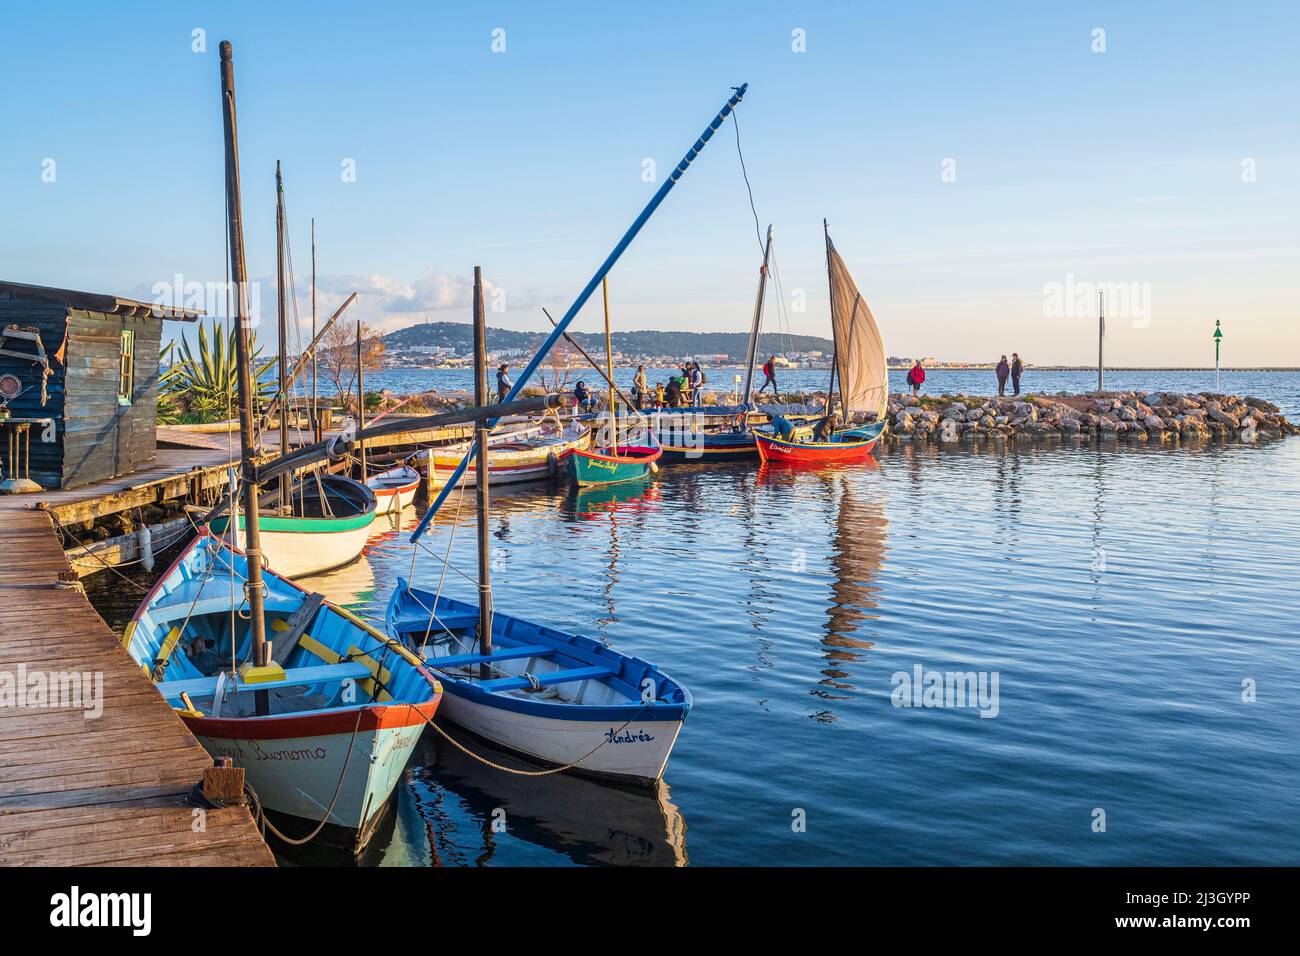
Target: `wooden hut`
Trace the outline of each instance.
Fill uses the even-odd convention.
[[[46,489],[71,488],[145,469],[155,460],[159,353],[163,319],[193,321],[199,314],[112,296],[0,281],[0,434],[5,479],[29,478]]]

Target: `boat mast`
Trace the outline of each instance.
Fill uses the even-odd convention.
[[[226,193],[232,276],[236,286],[238,386],[242,480],[247,564],[247,598],[249,606],[252,647],[251,664],[256,668],[267,667],[270,649],[266,641],[259,524],[258,486],[255,461],[257,452],[253,445],[254,430],[253,387],[249,349],[249,321],[247,295],[247,271],[243,236],[232,49],[230,41],[220,43],[220,64],[223,110]],[[257,715],[269,714],[268,692],[258,691],[255,697]],[[236,526],[232,524],[231,538],[233,543]]]
[[[276,220],[277,242],[277,293],[278,374],[280,454],[285,455],[289,452],[288,403],[287,323],[286,296],[285,217],[283,197],[283,186],[280,161],[276,162]],[[292,502],[289,496],[290,475],[281,476],[279,502],[282,510],[287,503],[292,510]]]
[[[715,133],[743,98],[747,89],[747,83],[733,88],[732,95],[672,171],[594,274],[519,376],[506,397],[506,403],[519,397],[550,351],[594,292],[597,285],[614,265]],[[473,450],[463,458],[409,537],[412,542],[418,541],[467,469],[474,454]]]
[[[607,285],[607,278],[602,278],[602,288],[606,345],[606,379],[608,383],[608,403],[610,422],[610,433],[611,439],[610,450],[612,454],[617,455],[619,446],[618,426],[615,411],[615,391],[612,362],[612,343]]]
[[[311,406],[310,411],[314,441],[320,441],[322,437],[318,419],[317,364],[315,348],[311,354],[312,377]],[[314,216],[311,221],[311,260],[312,266],[311,289],[312,337],[314,344],[317,332],[316,289],[316,249]]]
[[[761,267],[753,320],[748,345],[746,374],[742,404],[747,405],[751,402],[752,382],[760,334],[761,321],[765,296],[765,290],[773,233],[772,225],[768,225],[763,260]]]
[[[364,484],[367,477],[367,468],[365,444],[362,435],[364,423],[364,403],[365,397],[363,377],[363,338],[362,323],[359,319],[357,323],[356,344],[358,405],[357,420],[357,433],[358,455],[360,463],[360,480]]]
[[[823,220],[826,250],[831,320],[832,327],[833,349],[831,377],[827,398],[828,406],[827,413],[830,414],[833,408],[833,398],[834,386],[838,365],[838,340],[834,315],[834,285],[831,260],[832,246],[829,236],[827,219]],[[849,412],[845,399],[843,388],[843,375],[839,374],[841,406],[844,426],[848,424]]]
[[[480,421],[476,433],[476,490],[479,609],[479,653],[486,656],[492,654],[491,623],[491,594],[488,520],[489,500],[488,444],[489,422]],[[476,266],[474,272],[473,311],[475,371],[475,402],[480,407],[488,405],[486,331],[481,267]],[[490,666],[486,663],[480,663],[480,679],[490,678]]]

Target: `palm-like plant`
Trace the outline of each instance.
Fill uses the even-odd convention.
[[[236,329],[223,330],[214,317],[210,323],[199,324],[197,351],[185,338],[168,343],[160,352],[160,364],[168,362],[160,375],[158,411],[160,422],[166,424],[182,421],[209,422],[233,416],[237,405],[238,371]],[[265,404],[275,392],[277,383],[266,375],[276,362],[275,358],[263,360],[254,334],[249,341],[257,401],[259,405]],[[176,351],[179,357],[169,362]]]

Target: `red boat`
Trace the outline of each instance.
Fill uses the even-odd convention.
[[[864,427],[838,432],[827,443],[801,440],[788,440],[758,432],[753,433],[763,463],[855,463],[868,459],[884,428],[884,422],[878,422]]]

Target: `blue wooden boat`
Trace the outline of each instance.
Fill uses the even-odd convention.
[[[269,570],[264,572],[266,633],[271,634],[275,674],[245,678],[252,640],[244,581],[248,570],[246,556],[208,533],[197,536],[148,593],[124,632],[123,644],[147,677],[213,757],[231,757],[244,771],[263,808],[301,820],[289,835],[297,838],[324,821],[323,839],[360,853],[372,835],[426,723],[435,713],[443,696],[437,680],[408,649],[355,616]],[[268,713],[256,714],[256,697],[265,693]]]
[[[492,654],[478,653],[478,606],[419,589],[400,578],[386,613],[389,630],[439,675],[445,695],[439,714],[492,743],[550,765],[570,766],[573,771],[635,785],[653,785],[661,778],[676,739],[691,706],[691,694],[682,684],[646,661],[620,653],[599,641],[563,632],[500,613],[492,614]]]

